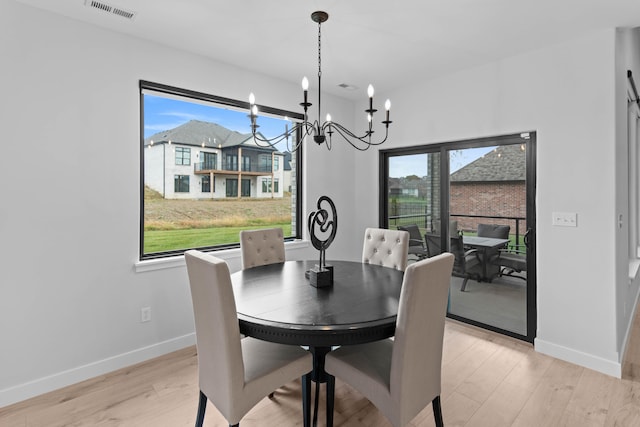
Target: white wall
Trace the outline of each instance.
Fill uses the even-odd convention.
[[[615,33],[614,29],[603,31],[562,44],[472,69],[432,81],[419,83],[390,94],[394,107],[393,141],[388,147],[416,145],[537,130],[537,240],[538,314],[536,350],[615,375],[620,375],[619,342],[616,329],[627,325],[616,318],[616,287],[626,283],[627,268],[616,265],[616,185],[625,186],[616,179],[617,161],[616,149],[614,79]],[[367,192],[368,182],[377,178],[377,155],[371,155],[358,169],[357,189],[362,194]],[[578,213],[578,228],[555,227],[550,224],[553,211]],[[377,202],[377,195],[370,191],[358,204],[361,216],[370,215]]]
[[[139,241],[139,195],[140,161],[138,80],[143,79],[231,98],[245,99],[252,90],[264,104],[283,109],[296,109],[301,95],[298,83],[291,84],[246,72],[228,65],[94,27],[7,0],[0,0],[0,114],[4,141],[0,161],[2,198],[0,213],[0,407],[10,403],[193,343],[193,320],[186,271],[179,261],[177,267],[136,272]],[[341,214],[341,233],[327,253],[330,258],[359,258],[347,241],[355,219],[346,213],[351,201],[348,190],[353,172],[339,173],[352,169],[353,154],[336,147],[331,153],[311,143],[306,153],[315,159],[304,168],[308,185],[304,193],[315,209],[315,200],[324,193],[334,198]],[[334,117],[353,122],[351,103],[327,96],[322,103],[330,108]],[[290,259],[316,257],[316,250],[304,245],[295,245],[286,253]],[[223,253],[234,270],[240,267],[238,250]],[[152,321],[139,323],[142,306],[152,307]]]

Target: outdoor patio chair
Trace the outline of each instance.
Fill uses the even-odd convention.
[[[528,230],[524,236],[524,244],[520,245],[510,245],[505,249],[501,249],[498,254],[498,258],[494,261],[500,268],[499,276],[509,276],[525,280],[527,280],[526,274],[527,268],[527,248],[529,235],[530,231]],[[514,273],[524,273],[524,275],[519,275]]]
[[[483,275],[483,265],[477,249],[473,249],[465,250],[463,242],[463,237],[461,233],[456,237],[451,237],[450,252],[454,254],[455,258],[453,270],[453,274],[464,279],[460,289],[462,292],[466,291],[466,287],[469,279],[480,281]]]
[[[418,226],[414,224],[410,225],[404,226],[397,226],[398,230],[408,231],[409,235],[408,255],[414,255],[420,260],[428,257],[428,253],[424,243],[422,235]]]
[[[458,233],[454,236],[450,237],[450,251],[455,257],[453,269],[453,276],[462,277],[463,281],[461,287],[461,291],[465,291],[469,279],[480,280],[483,272],[482,265],[476,249],[464,250],[462,233]],[[441,247],[441,239],[439,234],[429,233],[425,233],[425,242],[430,258],[444,252]]]

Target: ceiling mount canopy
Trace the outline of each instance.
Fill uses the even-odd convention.
[[[297,150],[307,136],[313,135],[313,140],[319,145],[326,144],[327,148],[331,150],[332,136],[335,132],[356,149],[363,151],[373,146],[383,144],[388,136],[388,130],[390,123],[390,100],[385,101],[385,119],[381,122],[385,128],[384,138],[377,142],[373,140],[373,116],[378,110],[373,108],[373,101],[374,89],[372,85],[368,86],[367,92],[369,100],[368,109],[364,110],[367,118],[368,126],[363,135],[359,136],[339,123],[332,120],[331,115],[327,113],[325,122],[321,121],[321,78],[322,74],[321,65],[321,24],[327,21],[329,17],[328,13],[321,11],[316,11],[311,14],[312,21],[318,23],[318,116],[317,120],[310,122],[307,114],[308,108],[313,105],[308,101],[309,80],[305,77],[302,79],[303,101],[300,105],[304,111],[304,120],[295,124],[290,128],[286,128],[284,133],[271,138],[267,138],[256,131],[260,127],[257,123],[258,107],[255,102],[255,97],[252,92],[249,97],[251,126],[253,138],[259,146],[265,144],[272,146],[286,140],[288,150],[293,151]],[[296,136],[299,129],[303,136],[290,147],[289,138]]]

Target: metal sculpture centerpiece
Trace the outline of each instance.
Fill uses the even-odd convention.
[[[320,288],[333,285],[333,266],[326,264],[326,250],[334,240],[337,230],[337,214],[335,205],[329,197],[325,196],[321,196],[317,202],[317,211],[310,213],[308,220],[308,227],[312,244],[320,253],[319,262],[313,269],[309,270],[309,279],[312,286]],[[322,207],[326,203],[331,212]],[[324,240],[319,237],[325,237]]]
[[[257,124],[258,108],[255,96],[252,92],[249,97],[251,126],[253,138],[257,145],[265,145],[273,146],[285,140],[289,151],[297,151],[307,136],[313,135],[313,140],[319,145],[324,144],[331,150],[332,136],[335,132],[356,149],[363,151],[373,146],[383,144],[388,136],[388,130],[390,123],[390,100],[386,99],[385,106],[386,113],[385,118],[381,123],[385,126],[384,138],[377,142],[373,140],[373,116],[378,110],[373,108],[373,101],[374,89],[372,85],[368,85],[368,108],[364,110],[367,120],[367,128],[362,135],[357,135],[339,123],[332,120],[331,115],[327,113],[325,122],[321,122],[321,24],[328,20],[329,14],[323,11],[316,11],[311,14],[311,19],[318,24],[318,85],[317,89],[318,97],[318,119],[311,122],[307,114],[308,108],[313,105],[308,101],[309,80],[305,76],[302,81],[303,101],[300,105],[304,111],[303,121],[295,123],[291,128],[286,128],[284,133],[272,138],[267,138],[257,131],[259,125]],[[290,138],[296,142],[290,145]],[[296,138],[300,130],[300,138]]]

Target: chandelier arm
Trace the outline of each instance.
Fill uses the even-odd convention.
[[[328,127],[335,128],[339,129],[341,134],[345,134],[352,139],[356,139],[363,143],[367,145],[374,145],[372,146],[381,145],[386,140],[388,133],[388,128],[386,128],[385,139],[380,142],[371,142],[371,135],[376,132],[372,130],[365,132],[364,136],[359,136],[355,134],[344,126],[339,123],[335,122],[326,122],[323,126],[323,130]]]
[[[360,151],[364,151],[371,147],[383,144],[386,140],[388,136],[388,129],[386,130],[384,140],[377,142],[370,142],[370,134],[368,133],[361,137],[354,134],[348,129],[339,123],[333,122],[325,122],[323,126],[323,130],[328,129],[329,137],[328,141],[331,141],[331,133],[337,133],[354,148]],[[364,148],[355,142],[356,140],[365,145]]]
[[[257,145],[263,147],[270,146],[268,147],[276,148],[275,146],[279,143],[286,139],[287,141],[287,149],[292,147],[289,142],[289,137],[294,137],[298,129],[303,129],[303,135],[300,139],[295,145],[294,151],[300,147],[301,143],[304,138],[309,132],[309,122],[297,122],[291,129],[271,138],[265,138],[260,134],[254,131],[253,134],[253,138]]]

